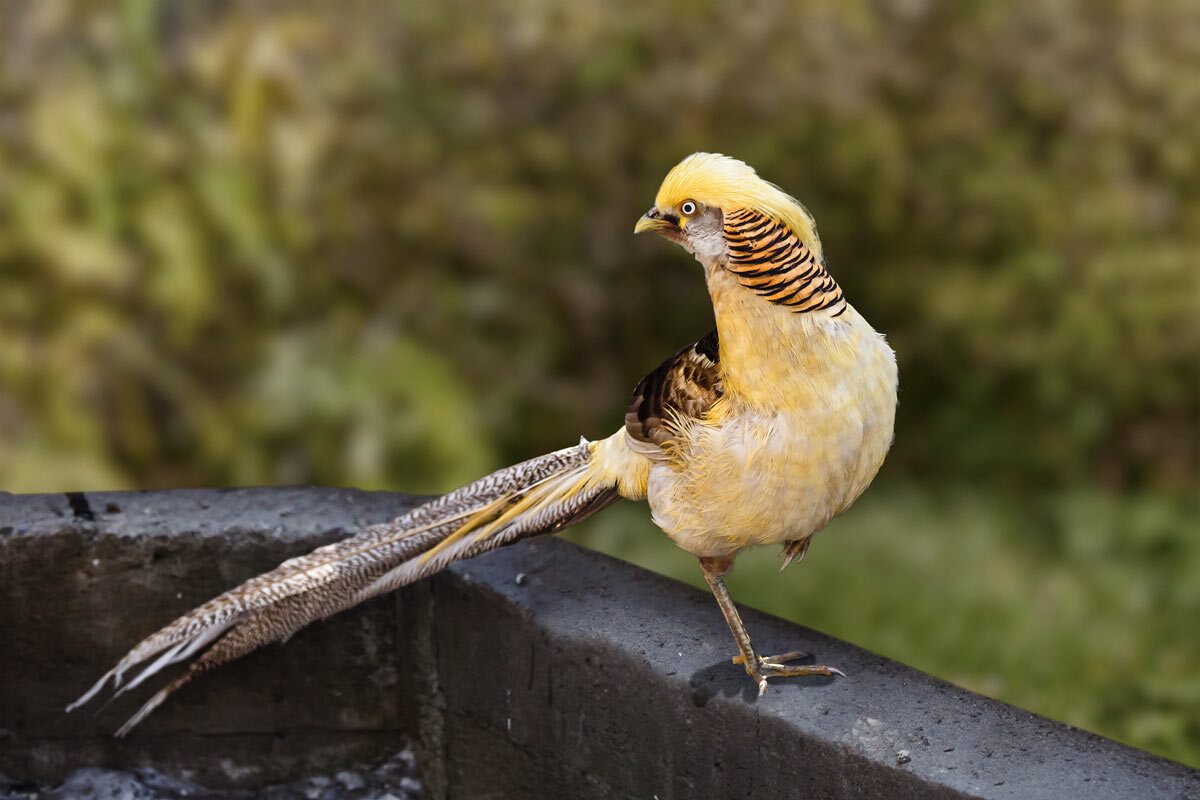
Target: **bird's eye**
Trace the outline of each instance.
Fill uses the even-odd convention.
[[[691,216],[697,212],[697,204],[691,200],[687,200],[680,206],[680,210],[683,215]]]

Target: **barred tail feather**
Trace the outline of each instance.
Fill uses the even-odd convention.
[[[390,592],[435,573],[458,561],[468,559],[533,535],[558,532],[585,519],[617,502],[622,498],[611,484],[592,482],[584,468],[565,473],[557,481],[544,483],[528,494],[533,500],[530,508],[508,520],[498,518],[473,534],[456,538],[453,534],[419,557],[403,562],[377,579],[358,593],[355,598],[356,603]],[[567,483],[563,479],[580,477],[579,472],[584,472],[582,481]]]
[[[188,669],[158,692],[117,732],[123,737],[177,689],[196,676],[272,642],[284,641],[306,625],[438,571],[451,564],[533,535],[559,531],[620,500],[614,482],[595,456],[595,445],[582,439],[580,444],[503,469],[408,512],[392,522],[371,526],[348,538],[293,559],[205,603],[143,640],[79,699],[66,708],[68,712],[88,702],[112,680],[115,696],[134,688],[169,665],[185,661],[203,651]],[[123,684],[124,674],[148,662],[135,677]]]

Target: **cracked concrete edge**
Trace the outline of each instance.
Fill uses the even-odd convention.
[[[17,496],[0,494],[0,628],[12,632],[13,646],[0,651],[0,678],[10,687],[0,699],[0,719],[9,739],[0,750],[0,773],[24,769],[42,777],[66,766],[153,763],[258,786],[298,768],[384,753],[411,732],[428,786],[437,797],[474,796],[480,792],[548,796],[755,796],[1072,798],[1200,796],[1200,772],[960,689],[867,651],[763,614],[745,610],[747,624],[764,650],[804,650],[847,671],[847,679],[788,679],[759,699],[740,668],[728,663],[732,640],[708,594],[558,540],[536,539],[457,566],[432,580],[304,631],[284,647],[273,647],[195,682],[123,744],[106,738],[137,700],[100,715],[63,717],[59,709],[136,640],[172,616],[287,557],[404,511],[415,501],[408,496],[332,489],[287,488]]]

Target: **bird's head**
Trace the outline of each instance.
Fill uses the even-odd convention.
[[[726,254],[728,245],[725,238],[724,217],[742,209],[761,213],[786,225],[813,253],[817,260],[821,260],[821,248],[812,217],[800,203],[777,186],[759,177],[753,168],[739,160],[718,154],[700,152],[688,156],[668,173],[659,190],[654,204],[637,222],[634,233],[653,231],[679,244],[702,260],[717,258]]]

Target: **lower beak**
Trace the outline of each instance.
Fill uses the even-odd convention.
[[[635,226],[634,233],[638,234],[649,231],[660,232],[666,228],[674,227],[671,223],[661,218],[659,211],[655,208],[652,208],[640,217]]]

